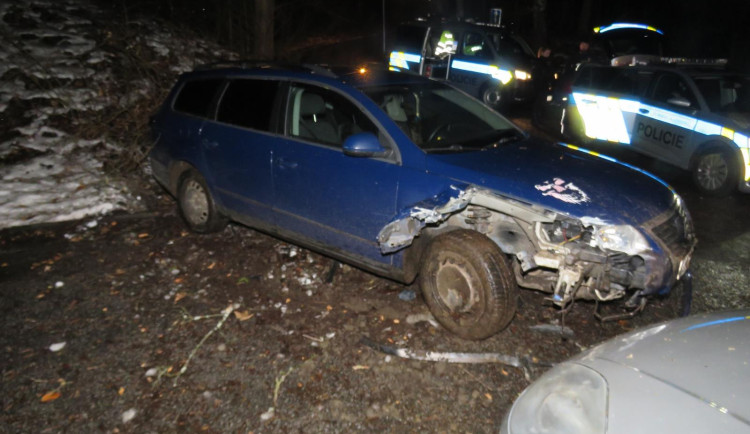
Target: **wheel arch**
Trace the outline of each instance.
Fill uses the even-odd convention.
[[[498,247],[501,253],[509,257],[533,254],[538,249],[530,235],[532,227],[524,228],[522,223],[510,215],[482,206],[473,205],[471,212],[476,213],[477,208],[488,211],[491,215],[484,218],[492,220],[492,230],[482,230],[478,225],[467,223],[467,221],[472,221],[472,217],[467,215],[466,210],[456,213],[437,227],[425,228],[421,233],[404,252],[404,278],[407,283],[411,283],[418,276],[421,269],[424,256],[433,240],[446,233],[458,230],[469,230],[485,237]]]
[[[713,149],[719,149],[726,150],[729,154],[733,156],[733,161],[740,174],[744,173],[742,162],[743,162],[743,157],[739,148],[736,144],[721,136],[710,136],[698,145],[690,157],[689,168],[692,172],[696,165],[700,156],[707,151]]]
[[[201,173],[195,166],[183,160],[179,160],[172,163],[169,169],[168,176],[168,189],[171,194],[176,197],[179,189],[180,183],[186,174],[191,170]]]

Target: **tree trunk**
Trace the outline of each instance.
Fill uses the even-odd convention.
[[[588,41],[592,30],[591,21],[592,4],[592,0],[583,0],[581,10],[580,18],[578,27],[579,39]]]
[[[274,0],[255,0],[255,55],[260,59],[267,59],[269,60],[274,58]]]
[[[547,0],[535,0],[533,7],[533,22],[535,37],[536,47],[547,46],[547,27],[546,18]]]

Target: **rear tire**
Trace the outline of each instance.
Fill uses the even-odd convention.
[[[212,196],[203,177],[197,171],[191,170],[183,175],[179,184],[178,197],[178,205],[181,216],[190,230],[200,233],[210,233],[222,230],[228,223],[227,219],[219,214]]]
[[[478,232],[467,230],[455,230],[439,236],[432,241],[424,256],[419,281],[426,302],[434,316],[446,329],[464,339],[475,340],[485,339],[504,329],[511,321],[516,311],[518,296],[518,289],[513,272],[506,257],[490,239]]]
[[[699,190],[705,194],[719,197],[727,195],[737,187],[739,176],[739,168],[735,157],[729,150],[722,147],[713,146],[700,152],[696,158],[692,172],[692,176],[694,183]]]

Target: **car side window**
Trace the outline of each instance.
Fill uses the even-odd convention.
[[[368,132],[378,135],[378,129],[372,121],[356,106],[342,95],[333,91],[315,86],[303,84],[291,84],[287,112],[287,132],[290,136],[337,147],[342,147],[344,140],[352,134]]]
[[[230,82],[225,91],[219,104],[217,117],[218,121],[238,126],[267,132],[271,130],[271,122],[275,100],[279,89],[279,82],[275,80],[241,79],[237,79]]]
[[[665,73],[656,79],[657,80],[651,94],[653,100],[667,104],[677,99],[687,100],[692,108],[697,108],[697,100],[693,92],[683,78],[676,74],[670,73]]]
[[[203,80],[193,80],[185,83],[179,92],[175,100],[173,108],[177,111],[197,116],[208,117],[212,102],[214,99],[217,91],[223,82],[223,79],[207,79]]]
[[[482,34],[474,32],[467,32],[464,37],[462,53],[466,56],[481,58],[488,58],[490,55],[486,46],[484,38]]]

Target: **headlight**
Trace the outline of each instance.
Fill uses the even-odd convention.
[[[531,74],[525,71],[521,70],[516,70],[514,71],[516,80],[522,80],[522,81],[531,79]]]
[[[492,77],[499,80],[504,85],[511,81],[512,77],[512,73],[510,71],[499,69],[496,70],[492,72]]]
[[[624,225],[615,225],[613,226],[605,226],[597,228],[594,233],[594,238],[598,246],[603,249],[626,253],[629,255],[635,255],[650,249],[648,242],[642,234],[632,226]]]
[[[607,420],[607,406],[608,394],[606,381],[600,374],[589,368],[577,364],[567,363],[555,367],[526,389],[512,407],[505,422],[509,433],[517,434],[526,433],[551,433],[600,434],[605,432]]]

